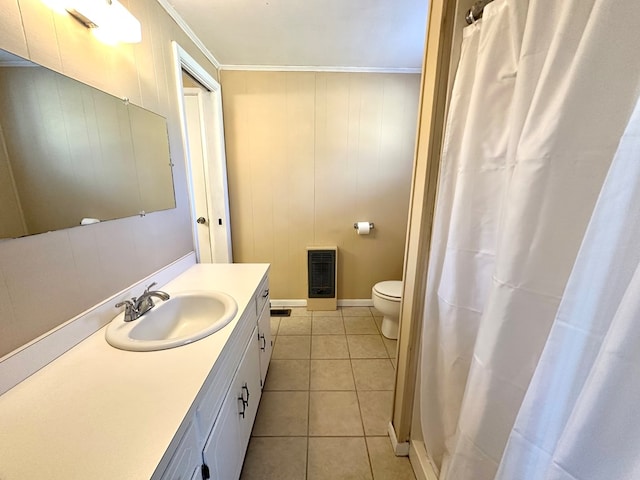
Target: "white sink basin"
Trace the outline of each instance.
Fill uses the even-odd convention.
[[[130,322],[124,322],[124,312],[114,318],[107,328],[106,333],[106,339],[108,343],[116,348],[133,351],[152,351],[172,348],[188,344],[203,338],[219,330],[228,324],[235,316],[237,312],[237,305],[234,299],[225,293],[214,291],[190,291],[173,294],[168,301],[156,301],[156,306],[138,319]]]

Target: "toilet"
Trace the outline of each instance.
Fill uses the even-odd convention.
[[[372,289],[372,300],[375,308],[384,315],[381,329],[384,336],[390,339],[397,339],[398,334],[399,318],[402,289],[402,281],[383,281],[374,285]]]

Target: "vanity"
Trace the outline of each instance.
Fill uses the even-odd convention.
[[[237,304],[237,314],[228,324],[211,335],[189,344],[164,350],[137,352],[114,348],[105,341],[105,326],[0,397],[0,476],[1,480],[48,479],[130,479],[177,480],[216,479],[231,480],[239,478],[254,419],[256,415],[271,354],[268,264],[196,264],[161,288],[170,294],[198,290],[215,290],[231,295]]]

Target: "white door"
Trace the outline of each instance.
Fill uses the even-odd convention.
[[[194,245],[199,262],[232,263],[231,233],[225,150],[221,89],[220,84],[175,42],[173,42],[176,80],[181,118],[184,149],[186,154],[193,226]],[[183,70],[200,83],[201,88],[184,88],[182,81]]]
[[[188,145],[188,155],[192,203],[192,210],[195,223],[193,227],[198,259],[200,263],[214,263],[214,252],[215,239],[211,232],[212,222],[216,222],[212,215],[212,209],[208,201],[209,196],[207,190],[207,177],[205,165],[205,154],[206,150],[203,120],[204,115],[202,98],[203,94],[199,88],[184,88],[184,100],[186,129]]]

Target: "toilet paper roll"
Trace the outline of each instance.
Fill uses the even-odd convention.
[[[360,235],[368,235],[370,232],[370,223],[368,222],[357,222],[357,228],[356,226],[357,234]]]

